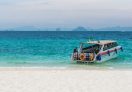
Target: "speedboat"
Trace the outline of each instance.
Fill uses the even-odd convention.
[[[79,50],[78,48],[76,48],[74,49],[71,57],[72,61],[73,62],[88,63],[97,63],[95,62],[99,63],[110,60],[111,59],[116,58],[121,51],[123,51],[123,50],[122,46],[118,45],[118,43],[116,41],[112,40],[100,40],[98,41],[93,41],[81,42]]]

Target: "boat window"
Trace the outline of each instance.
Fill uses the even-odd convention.
[[[89,48],[87,47],[92,47],[92,44],[82,44],[82,48],[85,49]]]
[[[107,46],[107,44],[105,44],[103,50],[104,51],[108,49]]]
[[[100,50],[102,46],[97,44],[91,45],[92,44],[88,45],[87,44],[87,48],[86,45],[83,45],[82,50],[83,53],[92,53],[90,52],[94,53],[92,52],[98,53]]]
[[[115,47],[119,45],[115,42],[111,44],[113,44],[113,47]]]
[[[115,42],[107,44],[105,44],[103,50],[104,51],[112,48],[117,46],[119,45]]]

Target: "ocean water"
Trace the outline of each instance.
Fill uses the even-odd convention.
[[[39,67],[58,68],[70,68],[85,69],[98,68],[96,69],[104,68],[113,69],[120,68],[131,69],[132,67],[132,32],[108,32],[103,31],[99,32],[95,31],[87,32],[63,31],[26,31],[28,32],[22,31],[3,31],[1,32],[0,33],[0,67],[7,67],[5,66],[14,67]],[[118,58],[110,60],[106,62],[99,64],[81,64],[71,63],[70,58],[72,52],[74,48],[79,46],[80,42],[86,41],[91,37],[95,37],[93,38],[97,40],[104,39],[108,39],[117,40],[119,44],[123,47],[124,51],[120,53]]]

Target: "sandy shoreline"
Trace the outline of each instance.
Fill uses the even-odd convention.
[[[131,92],[132,90],[132,70],[83,70],[65,69],[60,69],[62,70],[56,69],[50,69],[28,68],[2,68],[1,66],[0,71],[0,92]]]

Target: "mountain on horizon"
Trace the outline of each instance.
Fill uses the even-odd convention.
[[[72,30],[73,31],[91,31],[93,29],[83,27],[81,26],[78,27]]]

